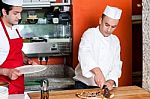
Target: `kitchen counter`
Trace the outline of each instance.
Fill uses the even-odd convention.
[[[47,78],[49,82],[49,86],[48,89],[51,90],[57,90],[72,89],[74,86],[74,80],[71,78]],[[37,91],[41,89],[40,84],[40,80],[29,80],[25,82],[28,82],[24,85],[26,85],[25,88],[26,91]]]
[[[150,99],[150,93],[146,91],[142,88],[135,86],[124,86],[122,87],[115,88],[110,92],[113,92],[115,95],[113,99]],[[74,94],[79,93],[84,91],[88,91],[97,90],[97,88],[95,89],[83,89],[73,90],[57,91],[50,91],[49,94],[49,99],[80,99]],[[28,93],[29,97],[32,99],[40,99],[40,92],[30,92],[32,93]]]
[[[74,75],[74,71],[72,67],[70,66],[65,65],[61,64],[57,65],[46,65],[47,67],[47,69],[43,71],[30,74],[26,74],[25,77],[25,91],[37,91],[41,89],[40,87],[40,83],[41,79],[48,79],[49,83],[49,90],[62,89],[62,90],[65,89],[72,88],[74,85],[74,80],[72,79]]]
[[[8,96],[8,99],[30,99],[30,98],[27,94],[27,92],[23,93],[25,94],[13,94]]]

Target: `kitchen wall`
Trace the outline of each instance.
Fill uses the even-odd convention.
[[[143,6],[142,17],[143,15],[142,19],[143,33],[143,78],[142,82],[143,80],[142,84],[143,88],[149,91],[150,91],[150,16],[149,12],[150,14],[150,8],[149,10],[150,6],[150,1],[146,0],[143,0]]]
[[[73,61],[73,67],[75,68],[78,62],[77,58],[78,54],[78,48],[81,36],[85,30],[91,27],[96,27],[98,24],[99,18],[104,9],[106,5],[116,6],[122,9],[123,11],[122,17],[118,26],[117,29],[114,34],[115,34],[119,37],[121,44],[121,58],[123,62],[122,73],[122,75],[120,79],[119,80],[119,86],[124,85],[131,85],[132,83],[132,44],[132,25],[131,21],[132,7],[132,0],[93,0],[72,0],[73,10],[73,53],[72,57]]]

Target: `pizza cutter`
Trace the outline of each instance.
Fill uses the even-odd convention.
[[[104,90],[103,96],[106,98],[110,98],[111,95],[109,90],[107,86],[108,85],[103,85],[102,89]]]

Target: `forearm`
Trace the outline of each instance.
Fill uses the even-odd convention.
[[[0,75],[2,75],[7,76],[8,74],[8,69],[6,68],[0,68]]]
[[[92,69],[91,72],[95,75],[101,75],[102,73],[102,72],[99,67],[96,67]]]
[[[102,72],[99,67],[96,67],[91,70],[91,71],[95,76],[94,75],[94,80],[97,85],[102,88],[102,86],[103,86],[105,82],[105,78]]]

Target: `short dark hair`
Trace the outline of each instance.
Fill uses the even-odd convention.
[[[101,17],[102,19],[107,15],[104,14],[103,13]]]
[[[12,7],[14,6],[6,4],[1,1],[0,4],[1,2],[1,8],[0,6],[1,12],[1,16],[3,16],[2,11],[2,9],[5,9],[7,14],[8,14],[11,9],[12,11]]]

